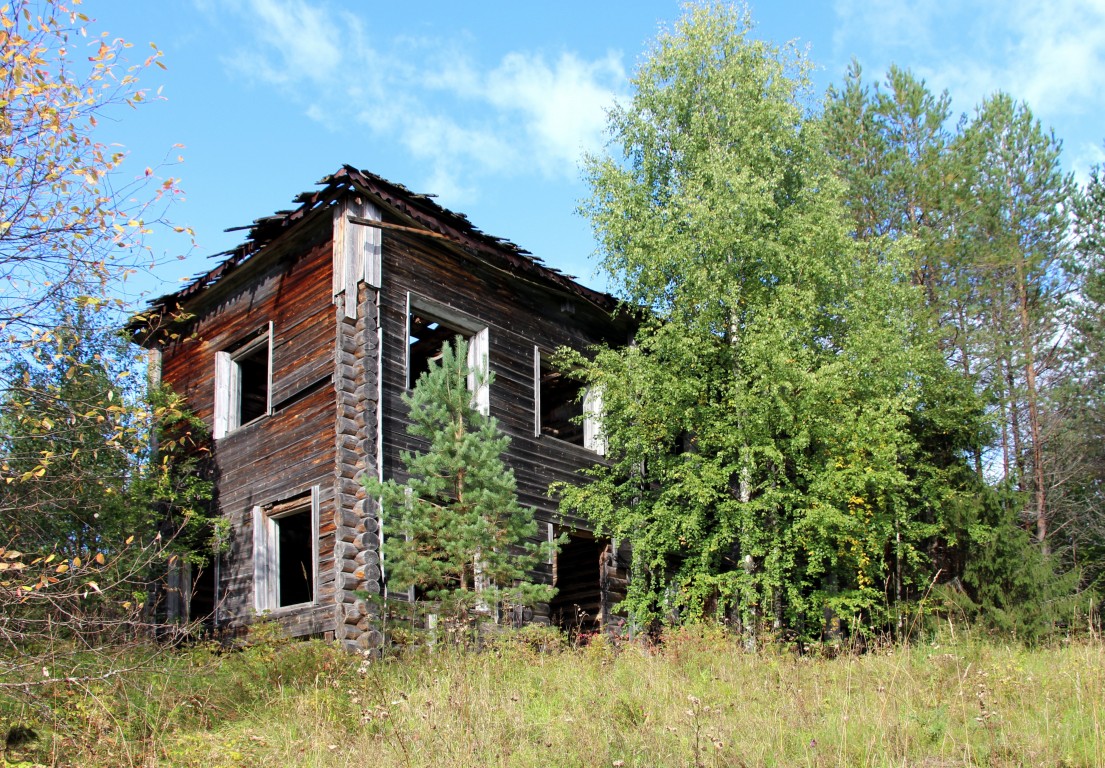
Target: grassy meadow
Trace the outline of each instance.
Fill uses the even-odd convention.
[[[739,641],[715,629],[671,632],[660,646],[614,645],[602,639],[581,648],[567,648],[558,636],[538,631],[503,637],[481,652],[437,648],[380,660],[348,654],[320,641],[290,643],[273,637],[231,652],[207,646],[174,650],[136,649],[109,661],[99,654],[83,672],[104,663],[121,672],[96,682],[36,682],[34,689],[0,688],[0,727],[13,738],[0,765],[147,766],[432,766],[439,768],[470,766],[1105,766],[1105,644],[1089,640],[1033,649],[967,639],[888,647],[857,655],[800,655],[775,647],[748,654]]]

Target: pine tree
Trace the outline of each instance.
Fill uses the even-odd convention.
[[[531,583],[527,573],[549,555],[548,546],[535,545],[536,527],[533,511],[518,504],[514,473],[501,459],[510,439],[499,431],[496,420],[473,407],[468,375],[484,376],[468,367],[467,342],[459,335],[453,343],[446,343],[439,358],[419,378],[411,394],[402,397],[410,409],[409,433],[425,441],[425,450],[401,454],[407,481],[364,479],[368,492],[380,499],[388,537],[385,546],[385,567],[391,589],[413,587],[420,596],[442,603],[448,611],[464,615],[501,604],[528,605],[552,598],[552,587]]]
[[[1083,584],[1094,587],[1099,596],[1105,592],[1105,405],[1102,395],[1105,390],[1105,167],[1097,166],[1091,170],[1089,181],[1075,198],[1075,247],[1069,266],[1077,281],[1077,291],[1068,303],[1073,316],[1073,338],[1066,351],[1072,375],[1066,380],[1062,396],[1064,422],[1053,452],[1065,471],[1062,483],[1052,482],[1051,487],[1055,525],[1067,547],[1063,553],[1070,565],[1083,573]]]

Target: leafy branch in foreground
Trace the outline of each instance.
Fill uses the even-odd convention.
[[[164,208],[180,193],[173,178],[160,179],[150,167],[128,179],[121,174],[127,154],[98,142],[99,122],[121,107],[135,107],[149,98],[138,84],[137,75],[152,66],[162,67],[160,51],[155,47],[136,64],[125,60],[131,46],[124,40],[90,32],[89,19],[62,0],[14,0],[0,8],[0,180],[0,330],[23,340],[28,329],[53,327],[53,311],[61,300],[80,295],[93,302],[114,302],[109,286],[117,289],[128,273],[151,265],[141,240],[155,224],[164,224]]]

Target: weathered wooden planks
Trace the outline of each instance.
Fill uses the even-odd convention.
[[[236,345],[272,322],[270,412],[214,441],[218,507],[231,523],[232,537],[218,586],[219,614],[225,626],[238,627],[252,620],[254,562],[251,509],[317,489],[319,566],[314,603],[280,609],[273,614],[293,633],[328,633],[352,648],[372,648],[380,637],[363,594],[383,591],[386,580],[386,552],[380,549],[381,513],[358,482],[365,473],[401,478],[400,451],[422,447],[406,433],[407,413],[401,397],[407,386],[408,303],[412,295],[422,309],[474,332],[487,328],[487,356],[496,379],[488,397],[490,412],[513,441],[505,459],[517,476],[521,502],[536,509],[537,520],[580,527],[583,521],[559,513],[548,493],[549,483],[575,480],[579,469],[602,459],[584,447],[547,436],[535,437],[535,347],[546,355],[562,346],[583,349],[598,343],[624,343],[628,324],[609,319],[613,301],[537,264],[516,247],[479,233],[464,219],[381,179],[348,169],[327,180],[329,193],[299,197],[299,210],[260,220],[251,232],[253,242],[186,289],[162,300],[162,308],[181,301],[194,315],[182,337],[164,346],[161,374],[209,424],[214,413],[216,352],[227,358]],[[335,226],[360,226],[326,209],[342,210],[344,195],[354,195],[384,218],[375,225],[383,237],[379,289],[364,283],[334,279]],[[621,575],[590,565],[564,584],[565,600],[582,601],[604,618]],[[537,568],[535,578],[552,580],[554,565]],[[549,605],[534,611],[535,621],[549,621]],[[577,567],[568,555],[558,565],[560,574]]]

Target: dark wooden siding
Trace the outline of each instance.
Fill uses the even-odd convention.
[[[184,395],[191,408],[210,426],[213,422],[215,353],[228,348],[271,321],[273,325],[271,402],[276,410],[213,441],[218,494],[216,504],[232,525],[231,549],[223,559],[219,589],[221,618],[232,625],[249,619],[253,607],[252,506],[280,501],[320,486],[320,555],[317,600],[323,606],[287,617],[291,629],[297,633],[332,630],[333,573],[334,519],[335,394],[332,380],[335,364],[335,311],[331,299],[331,247],[328,232],[319,234],[297,255],[290,254],[234,290],[224,288],[216,301],[198,311],[187,337],[168,346],[162,352],[162,380]]]
[[[375,513],[355,478],[360,471],[376,471],[375,452],[376,396],[376,297],[366,287],[357,321],[339,319],[342,311],[332,306],[332,246],[328,223],[283,244],[285,256],[270,250],[263,256],[270,263],[251,265],[206,294],[186,337],[163,349],[162,375],[210,425],[213,420],[215,356],[273,322],[273,372],[271,400],[277,412],[240,427],[215,442],[219,508],[232,524],[230,550],[224,558],[219,588],[223,621],[237,626],[249,620],[253,605],[252,506],[277,502],[320,486],[320,555],[317,608],[276,611],[296,634],[334,630],[348,645],[372,639],[367,616],[354,592],[378,590],[380,574]],[[490,393],[491,412],[512,440],[506,459],[516,474],[521,503],[535,508],[539,522],[583,526],[574,516],[561,517],[547,491],[551,482],[576,480],[578,470],[600,459],[593,451],[554,438],[534,436],[534,349],[583,348],[600,341],[621,343],[607,315],[581,297],[490,265],[439,239],[385,229],[383,283],[378,302],[382,326],[381,367],[383,470],[385,477],[400,477],[399,451],[420,447],[406,432],[407,410],[400,398],[406,387],[407,292],[489,329],[489,364],[496,378]],[[535,577],[551,581],[552,566],[543,565]],[[543,524],[536,534],[543,539],[548,529]]]
[[[408,410],[399,398],[405,387],[406,321],[408,291],[431,304],[442,305],[471,319],[476,325],[489,327],[489,366],[495,377],[490,394],[491,413],[512,440],[506,459],[515,472],[522,504],[536,508],[539,521],[559,520],[556,500],[548,497],[550,482],[576,480],[578,470],[599,460],[594,451],[550,437],[534,437],[534,345],[550,350],[566,345],[580,350],[600,341],[620,341],[602,336],[612,331],[610,320],[594,308],[579,305],[579,300],[561,296],[500,271],[489,268],[457,252],[446,252],[439,241],[389,231],[384,238],[384,284],[380,301],[383,332],[384,430],[384,469],[387,477],[400,476],[399,451],[420,447],[406,432]],[[581,521],[569,517],[568,522],[582,525]]]

